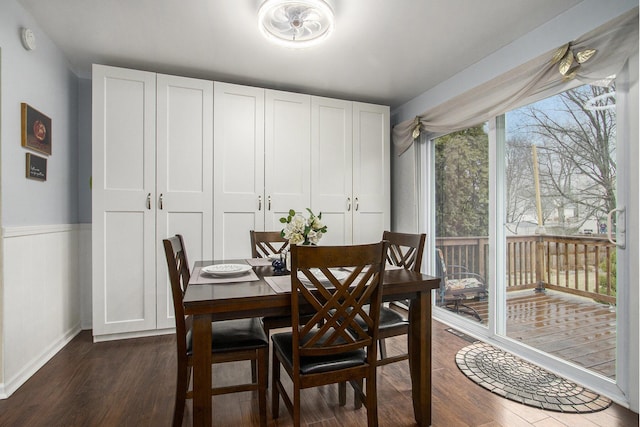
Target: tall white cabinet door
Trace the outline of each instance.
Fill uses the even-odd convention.
[[[322,220],[327,226],[327,233],[322,239],[322,245],[347,245],[352,243],[352,214],[353,210],[352,189],[353,158],[352,129],[352,102],[341,100],[317,97],[312,97],[311,104],[311,181],[312,209],[316,214],[322,211]]]
[[[264,230],[264,211],[266,204],[264,196],[264,89],[214,82],[214,212],[214,259],[235,259],[251,256],[249,229]]]
[[[213,82],[166,75],[157,75],[157,88],[156,200],[157,246],[157,328],[169,328],[175,325],[173,305],[162,239],[179,233],[184,236],[188,256],[191,261],[213,259]]]
[[[390,120],[389,107],[377,105],[359,103],[353,102],[353,133],[354,153],[353,186],[354,204],[353,221],[354,227],[353,234],[354,244],[367,243],[380,241],[383,231],[390,227]]]
[[[154,329],[156,324],[155,178],[155,73],[144,72],[94,65],[92,80],[92,126],[93,154],[92,239],[93,325],[94,335]]]
[[[280,230],[283,226],[278,220],[287,214],[290,209],[303,212],[311,206],[310,187],[311,162],[310,149],[310,96],[301,94],[268,90],[265,96],[266,100],[265,109],[265,194],[267,201],[265,216],[265,230],[270,231]]]

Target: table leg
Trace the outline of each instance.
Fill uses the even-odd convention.
[[[410,322],[408,340],[409,362],[412,385],[412,395],[415,418],[419,426],[431,426],[431,315],[430,292],[419,292],[418,297],[410,301],[409,318]]]
[[[211,381],[212,376],[211,361],[211,320],[209,315],[195,315],[193,318],[193,427],[211,427],[212,421],[211,391],[212,386]]]

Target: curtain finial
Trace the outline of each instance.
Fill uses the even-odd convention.
[[[576,75],[582,64],[590,59],[597,51],[596,49],[585,49],[574,53],[571,42],[564,45],[557,50],[552,57],[551,64],[555,64],[559,62],[558,70],[563,77],[564,82],[565,81],[573,79]]]
[[[418,138],[420,135],[421,131],[420,126],[421,128],[420,119],[417,115],[414,120],[413,126],[412,137],[414,140]]]

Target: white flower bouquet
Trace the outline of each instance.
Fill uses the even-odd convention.
[[[297,213],[294,209],[290,209],[287,217],[280,218],[280,222],[285,225],[281,232],[281,236],[289,241],[289,244],[316,245],[327,230],[327,226],[321,222],[322,212],[316,216],[308,207],[309,217],[305,218],[302,213]]]

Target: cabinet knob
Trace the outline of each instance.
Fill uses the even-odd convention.
[[[354,200],[355,204],[355,211],[358,211],[359,207],[359,202],[357,196]]]
[[[271,196],[268,196],[268,210],[271,211]]]
[[[148,210],[152,209],[151,208],[151,193],[148,193],[146,200],[146,205]]]
[[[351,199],[349,196],[347,199],[347,210],[348,212],[351,211]]]
[[[163,194],[161,193],[159,197],[159,209],[162,210],[163,208]]]
[[[262,208],[262,197],[260,194],[258,197],[258,210],[259,212]]]

